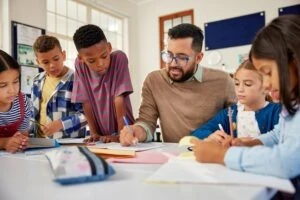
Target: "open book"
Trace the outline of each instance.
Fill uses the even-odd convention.
[[[49,148],[58,147],[59,145],[55,139],[41,138],[29,138],[28,145],[27,149],[40,148]]]
[[[147,178],[145,182],[158,183],[179,183],[202,184],[212,184],[235,185],[249,185],[267,187],[290,193],[294,193],[295,189],[289,180],[277,178],[276,177],[266,176],[236,171],[231,170],[222,165],[218,164],[209,164],[199,163],[193,159],[189,159],[171,158],[169,161]]]

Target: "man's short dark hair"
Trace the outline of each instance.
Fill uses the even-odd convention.
[[[170,39],[189,38],[189,37],[193,38],[192,47],[196,52],[200,52],[202,49],[203,38],[204,38],[202,30],[198,27],[192,24],[183,23],[173,27],[168,31],[168,35]]]
[[[88,24],[88,25],[81,26],[80,28],[76,30],[75,34],[73,36],[73,40],[77,50],[78,51],[82,48],[86,48],[94,45],[102,41],[107,41],[104,33],[102,29],[98,26],[92,24]]]

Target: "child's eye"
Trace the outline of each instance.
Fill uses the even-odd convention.
[[[252,84],[246,83],[245,82],[245,86],[250,87],[252,86]]]
[[[106,59],[108,55],[103,56],[100,58],[105,59]]]
[[[2,85],[1,83],[0,88],[2,88],[6,87],[6,85]]]
[[[239,83],[237,82],[235,82],[235,86],[239,86]]]
[[[12,83],[17,84],[19,83],[19,80],[17,80]]]
[[[88,63],[92,64],[96,61],[93,60],[89,60],[91,61],[88,61]]]

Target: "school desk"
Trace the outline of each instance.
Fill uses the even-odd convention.
[[[218,199],[227,200],[268,199],[274,194],[274,190],[267,189],[263,187],[245,186],[206,185],[196,184],[152,184],[146,183],[143,181],[161,165],[157,164],[120,164],[112,163],[117,173],[108,179],[102,182],[98,182],[74,185],[66,186],[62,186],[57,183],[53,182],[53,176],[47,159],[42,155],[26,155],[23,153],[21,154],[0,155],[0,200],[22,200],[26,199],[35,200],[67,200],[123,200],[127,199],[132,200],[181,200]],[[152,151],[159,151],[172,152],[176,151],[177,144],[168,144],[165,148],[155,149]]]

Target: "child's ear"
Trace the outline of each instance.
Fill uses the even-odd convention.
[[[79,53],[77,56],[77,57],[81,63],[83,61],[81,56],[80,55]]]
[[[112,49],[111,43],[109,41],[107,44],[109,53],[111,53]]]
[[[64,62],[66,59],[66,51],[64,50],[62,52]]]

